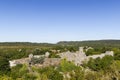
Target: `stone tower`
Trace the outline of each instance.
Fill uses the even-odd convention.
[[[30,63],[33,57],[34,57],[33,54],[29,54],[29,61]]]
[[[84,53],[83,48],[84,47],[79,47],[79,53]]]
[[[49,52],[46,52],[45,55],[46,58],[48,58],[50,54]]]
[[[83,48],[85,47],[79,47],[79,53],[82,58],[85,58],[86,56],[86,55]]]

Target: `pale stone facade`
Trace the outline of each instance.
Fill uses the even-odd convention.
[[[75,52],[71,52],[67,51],[69,52],[60,53],[59,55],[61,58],[62,59],[66,59],[67,61],[71,61],[75,63],[75,65],[79,65],[83,63],[81,63],[84,59],[85,61],[86,56],[83,50],[83,47],[80,47],[79,50],[80,51],[78,51],[74,53]]]
[[[13,67],[17,65],[18,64],[28,64],[29,62],[29,58],[23,58],[21,59],[20,59],[9,61],[10,65],[10,67]]]
[[[82,46],[81,48],[80,46],[79,51],[72,53],[74,52],[68,52],[70,51],[62,53],[59,54],[61,58],[62,59],[66,59],[67,61],[71,61],[75,63],[75,65],[81,65],[83,61],[87,60],[85,61],[87,61],[91,58],[95,59],[99,57],[102,58],[107,55],[109,55],[113,56],[114,54],[114,52],[112,51],[107,51],[104,53],[102,53],[99,55],[86,56],[85,52],[84,51]]]
[[[13,67],[17,65],[18,64],[29,64],[32,58],[35,57],[33,58],[38,58],[43,57],[48,58],[50,54],[49,52],[46,52],[45,55],[36,55],[30,54],[28,58],[25,58],[14,60],[9,61],[10,65],[10,67]]]
[[[50,66],[56,66],[60,64],[61,59],[59,58],[45,58],[43,65],[43,67]]]

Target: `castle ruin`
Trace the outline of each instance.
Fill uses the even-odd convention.
[[[36,55],[30,54],[28,58],[19,59],[15,60],[9,61],[10,65],[10,67],[16,66],[18,64],[29,64],[30,63],[32,58],[39,58],[44,57],[44,62],[41,64],[35,64],[33,65],[45,66],[56,65],[60,64],[61,59],[67,59],[65,60],[70,61],[76,63],[74,64],[78,66],[82,64],[82,62],[86,60],[87,61],[91,58],[95,59],[99,57],[102,58],[107,55],[114,56],[114,52],[112,51],[107,51],[104,53],[102,53],[98,55],[86,56],[85,51],[84,53],[84,48],[83,47],[79,47],[79,51],[73,52],[68,51],[66,52],[61,53],[57,54],[62,58],[48,58],[50,54],[49,52],[46,52],[45,55]]]

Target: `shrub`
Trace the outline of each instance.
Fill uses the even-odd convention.
[[[34,64],[39,64],[37,63],[42,64],[44,61],[44,57],[36,58],[33,57],[31,60],[31,63]]]
[[[87,66],[91,69],[95,71],[104,70],[108,68],[109,66],[110,68],[110,64],[111,65],[113,61],[113,57],[112,56],[108,56],[108,55],[102,58],[103,59],[98,58],[94,59],[90,59],[87,64]]]
[[[0,75],[0,80],[14,80],[12,78],[5,75],[1,76]]]
[[[49,76],[49,79],[54,80],[63,80],[63,75],[58,72],[59,71],[54,70]]]
[[[114,54],[114,59],[116,60],[120,60],[120,52],[118,52]]]
[[[0,55],[0,74],[5,74],[10,71],[9,61],[4,57],[1,57]]]
[[[58,70],[64,72],[68,72],[73,70],[77,68],[77,66],[74,66],[76,65],[72,62],[66,61],[66,59],[62,59],[64,60],[61,60],[60,67],[59,65]]]
[[[84,71],[81,71],[83,70],[79,67],[80,68],[77,68],[71,72],[70,76],[71,76],[70,80],[84,80]]]
[[[49,56],[49,58],[60,58],[60,56],[54,53],[51,53]]]

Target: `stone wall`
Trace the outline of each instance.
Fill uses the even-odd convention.
[[[9,61],[10,65],[10,67],[13,67],[19,64],[28,64],[29,62],[29,58],[24,58],[20,59]]]
[[[85,59],[89,60],[91,58],[95,59],[99,57],[102,58],[107,55],[114,56],[114,52],[112,51],[107,51],[104,53],[99,54],[101,55],[97,55],[87,56],[87,58]]]
[[[61,59],[59,58],[45,58],[43,65],[44,67],[49,66],[56,66],[60,64]]]
[[[75,52],[71,52],[67,51],[69,52],[60,53],[59,55],[61,58],[62,59],[66,59],[67,61],[71,61],[75,63],[75,65],[79,65],[83,63],[81,62],[84,61],[86,57],[86,56],[83,50],[83,47],[81,47],[80,46],[79,51]]]
[[[60,60],[62,59],[66,59],[68,61],[74,62],[76,66],[77,65],[81,65],[83,61],[87,60],[85,61],[87,61],[91,58],[95,59],[99,57],[102,58],[107,55],[109,55],[114,56],[114,52],[112,51],[106,51],[106,52],[99,55],[86,56],[85,52],[84,51],[82,46],[81,48],[80,46],[79,51],[73,52],[69,52],[71,51],[61,53],[58,55],[62,58],[48,58],[49,54],[47,51],[45,55],[34,55],[34,57],[31,53],[28,58],[24,58],[15,60],[9,61],[10,65],[10,67],[16,66],[18,64],[29,64],[29,63],[31,60],[31,58],[36,57],[34,58],[45,57],[43,64],[36,64],[34,65],[45,66],[52,66],[59,65],[60,64]]]
[[[75,52],[71,52],[67,51],[69,52],[60,53],[59,55],[61,58],[62,59],[66,59],[67,61],[71,61],[75,63],[75,65],[81,65],[83,61],[87,60],[85,61],[87,61],[91,58],[95,59],[99,57],[102,58],[107,55],[109,55],[114,56],[114,52],[112,51],[107,51],[104,53],[102,53],[99,55],[86,56],[85,52],[84,51],[82,46],[81,48],[80,46],[79,51]]]

